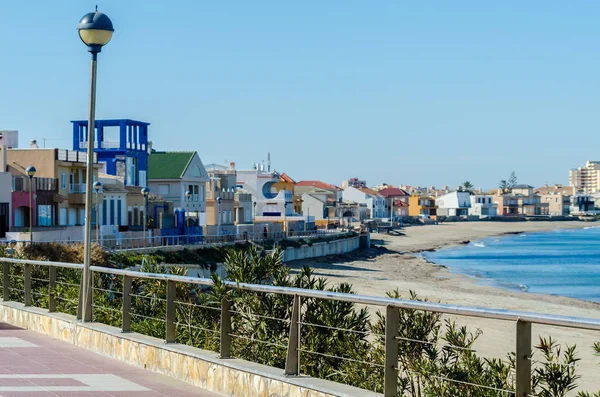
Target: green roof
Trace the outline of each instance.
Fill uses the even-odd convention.
[[[148,180],[165,179],[178,179],[182,178],[194,156],[196,152],[153,152],[149,155],[148,164]]]

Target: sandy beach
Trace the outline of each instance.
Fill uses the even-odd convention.
[[[505,290],[500,288],[479,284],[476,278],[452,273],[442,266],[430,263],[420,256],[421,252],[472,242],[483,238],[517,233],[540,232],[561,228],[582,228],[597,224],[586,222],[467,222],[424,226],[414,226],[404,229],[405,236],[393,236],[385,234],[371,234],[371,240],[378,248],[359,253],[289,263],[294,270],[306,264],[314,268],[316,274],[327,277],[331,283],[347,282],[352,284],[358,294],[381,296],[391,290],[398,289],[403,296],[408,296],[410,290],[416,291],[420,298],[443,303],[592,318],[600,318],[600,304],[562,297]],[[537,343],[537,335],[551,336],[563,344],[577,344],[582,361],[580,367],[581,379],[580,384],[583,388],[596,391],[600,388],[600,379],[595,379],[600,370],[600,358],[594,356],[591,347],[594,341],[600,341],[600,332],[593,332],[543,326],[533,326],[534,343]],[[504,321],[470,318],[456,318],[458,322],[469,325],[474,332],[479,327],[483,332],[476,347],[480,354],[490,357],[503,357],[515,347],[514,323]]]

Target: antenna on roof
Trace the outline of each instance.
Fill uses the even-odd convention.
[[[95,6],[95,11],[98,12],[98,5]]]
[[[270,174],[271,169],[271,165],[270,152],[268,152],[268,160],[267,165],[268,171]]]

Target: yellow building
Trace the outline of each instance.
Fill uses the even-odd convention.
[[[435,219],[437,215],[437,207],[435,203],[435,198],[428,196],[420,196],[417,194],[413,194],[409,199],[409,216],[418,217],[427,217]]]
[[[54,204],[49,209],[50,213],[45,215],[50,221],[51,225],[83,225],[85,219],[86,153],[68,150],[31,148],[29,149],[11,149],[7,151],[7,166],[12,175],[25,175],[25,170],[30,164],[36,168],[36,178],[48,178],[56,180],[58,185],[58,193],[54,198]],[[100,166],[97,161],[96,154],[94,154],[94,180],[97,180]]]
[[[297,195],[295,191],[296,182],[290,177],[284,173],[279,175],[279,181],[272,186],[276,189],[277,194],[278,193],[283,190],[291,191],[293,194],[293,212],[297,214],[301,214],[302,210],[301,195]]]

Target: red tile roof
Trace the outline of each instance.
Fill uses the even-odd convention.
[[[301,181],[296,184],[296,186],[303,187],[309,187],[313,186],[320,189],[331,190],[335,190],[339,189],[335,186],[321,181],[315,180],[310,180],[306,181]]]
[[[290,178],[287,174],[283,173],[281,174],[280,175],[280,182],[292,183],[296,183],[295,182],[291,177]]]
[[[402,189],[396,188],[391,187],[393,188],[388,187],[381,190],[379,192],[380,195],[386,198],[392,196],[396,196],[400,197],[409,196],[407,192]]]
[[[409,205],[409,204],[401,200],[394,200],[394,207],[408,207]]]

